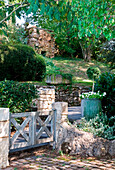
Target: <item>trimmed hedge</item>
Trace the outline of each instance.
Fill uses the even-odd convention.
[[[46,67],[44,59],[39,55],[36,55],[36,54],[32,47],[25,45],[24,45],[18,44],[20,45],[0,45],[0,80],[8,79],[9,80],[26,81],[33,80],[41,81],[45,76],[46,71]]]

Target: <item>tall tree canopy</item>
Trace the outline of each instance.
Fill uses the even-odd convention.
[[[84,58],[89,60],[90,58],[90,50],[92,43],[94,43],[99,37],[103,35],[106,39],[111,40],[114,36],[114,25],[113,0],[62,0],[64,1],[58,0],[9,0],[9,5],[5,5],[4,1],[0,1],[0,14],[4,13],[6,11],[10,15],[16,12],[16,15],[20,15],[19,10],[23,11],[23,10],[28,14],[32,12],[35,17],[38,16],[38,21],[40,17],[46,16],[48,17],[48,21],[51,22],[55,21],[57,24],[58,29],[62,30],[66,27],[67,32],[68,36],[72,36],[79,40],[82,50]],[[8,15],[6,19],[4,16],[0,22],[0,26],[3,26],[5,20],[8,19]]]

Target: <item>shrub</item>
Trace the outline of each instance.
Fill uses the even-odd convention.
[[[89,67],[87,70],[87,74],[89,79],[94,80],[98,78],[101,72],[99,68],[97,67]]]
[[[99,76],[101,73],[100,69],[97,67],[89,67],[87,70],[87,75],[89,79],[93,80],[92,92],[93,90],[94,92],[94,80],[96,80]]]
[[[38,97],[37,92],[37,91],[34,85],[25,83],[21,83],[13,81],[5,80],[6,81],[1,81],[0,84],[0,107],[5,107],[10,108],[10,112],[14,113],[17,112],[22,112],[26,111],[26,110],[31,108],[31,103],[33,98],[34,99]]]
[[[21,26],[17,26],[14,24],[11,25],[10,23],[8,26],[7,24],[7,28],[4,28],[5,35],[4,36],[1,41],[1,43],[6,44],[19,44],[19,43],[23,44],[27,44],[28,40],[28,34],[27,30],[23,27]]]
[[[0,80],[4,80],[5,78],[9,80],[26,81],[30,80],[34,80],[41,81],[45,76],[46,68],[44,59],[39,55],[36,55],[36,54],[32,47],[25,45],[0,45]]]
[[[106,96],[102,99],[102,106],[103,110],[107,115],[108,117],[113,116],[115,115],[115,75],[107,72],[106,73],[102,73],[98,79],[97,80],[95,84],[95,89],[96,93],[98,91],[100,91],[100,93],[106,92]]]
[[[86,121],[85,118],[82,118],[79,124],[77,124],[77,127],[82,130],[93,133],[94,135],[105,138],[106,139],[112,140],[115,139],[115,115],[113,118],[113,116],[109,118],[108,118],[106,114],[102,113],[101,114],[97,114],[97,116],[89,121]]]
[[[105,62],[110,64],[110,69],[112,69],[110,70],[115,69],[115,39],[112,39],[112,40],[105,42],[107,43],[102,44],[101,51],[102,55],[101,53],[101,57]]]

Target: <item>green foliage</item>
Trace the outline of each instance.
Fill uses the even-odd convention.
[[[46,68],[44,59],[40,55],[36,55],[36,54],[32,47],[25,45],[0,45],[0,80],[4,80],[5,78],[9,80],[27,81],[32,80],[36,80],[41,81],[45,76]]]
[[[41,10],[40,13],[41,15],[46,14],[48,15],[50,20],[55,19],[53,20],[59,21],[60,26],[63,27],[64,27],[65,24],[68,24],[68,31],[73,30],[71,29],[76,30],[75,34],[74,35],[78,36],[80,39],[84,37],[92,37],[92,35],[96,37],[96,38],[100,36],[103,31],[104,35],[108,38],[110,38],[113,36],[113,32],[112,28],[111,31],[109,28],[113,26],[114,26],[114,19],[112,7],[112,2],[107,0],[101,1],[102,0],[92,1],[89,0],[85,1],[83,0],[79,1],[75,0],[69,1],[64,0],[62,1],[58,1],[48,0],[47,3],[44,1],[38,1],[39,6]],[[28,0],[32,3],[30,3],[30,8],[31,8],[35,11],[37,12],[38,10],[36,7],[36,11],[35,8],[36,3],[32,0]],[[67,23],[62,21],[66,18],[67,19]],[[106,26],[106,27],[103,26],[107,25]]]
[[[109,117],[113,115],[114,117],[115,113],[115,74],[113,74],[106,72],[107,73],[102,73],[98,79],[96,80],[95,87],[95,91],[100,91],[100,93],[106,92],[106,96],[102,99],[102,106],[103,110],[107,115]]]
[[[97,67],[89,67],[87,70],[87,74],[89,79],[94,80],[96,80],[99,76],[101,73],[100,69]]]
[[[62,1],[58,1],[48,0],[47,3],[44,1],[39,1],[39,5],[40,11],[39,13],[37,9],[35,11],[35,5],[37,4],[31,3],[33,4],[30,3],[30,8],[34,10],[38,15],[42,15],[41,20],[44,16],[43,23],[40,19],[39,24],[51,23],[49,27],[53,30],[55,29],[55,31],[53,32],[62,33],[60,37],[58,35],[56,40],[59,45],[60,49],[65,50],[65,52],[74,54],[74,51],[71,45],[70,45],[72,41],[72,37],[74,40],[74,38],[80,42],[84,59],[91,59],[88,56],[90,49],[99,38],[102,34],[103,34],[106,39],[109,40],[114,37],[114,15],[112,5],[113,7],[113,2],[111,1],[105,0],[101,1],[101,0],[94,1],[86,0],[88,1],[80,0],[81,1],[76,0],[68,1],[64,0]],[[30,0],[30,2],[32,1],[34,0]],[[35,19],[36,21],[36,17],[35,15]],[[64,41],[60,41],[60,39],[62,40]],[[60,38],[63,37],[62,39]],[[60,43],[63,42],[65,43]]]
[[[59,67],[55,66],[51,59],[45,58],[46,66],[46,75],[58,75],[58,74],[63,76],[65,78],[70,80],[71,82],[72,80],[72,74],[67,73],[63,73],[60,69]]]
[[[115,69],[115,39],[112,40],[107,42],[101,45],[101,57],[105,62],[110,64],[110,69],[112,69],[110,70]]]
[[[38,98],[37,91],[34,85],[25,83],[21,83],[13,81],[6,80],[4,81],[0,81],[0,107],[5,107],[10,109],[10,112],[14,113],[19,112],[25,112],[26,110],[31,108],[32,99]]]
[[[37,17],[39,21],[39,26],[41,26],[46,23],[50,24],[49,29],[55,30],[53,31],[56,32],[56,40],[59,47],[65,55],[69,55],[72,56],[77,54],[74,52],[79,48],[76,43],[74,43],[77,39],[77,43],[78,41],[83,45],[80,45],[82,49],[82,53],[84,57],[85,58],[89,60],[87,51],[88,51],[90,46],[92,46],[99,37],[103,34],[107,40],[109,40],[114,37],[114,18],[113,1],[111,0],[95,0],[97,1],[85,0],[87,1],[82,0],[78,1],[79,0],[65,0],[61,1],[47,0],[48,1],[42,0],[18,0],[18,4],[17,1],[11,0],[9,2],[10,6],[5,6],[4,1],[0,4],[0,15],[4,17],[0,18],[0,32],[4,32],[4,26],[5,22],[4,21],[11,18],[9,17],[6,19],[4,15],[7,11],[9,16],[10,15],[10,14],[18,16],[18,17],[25,12],[27,14],[33,13],[34,19],[34,21],[37,21]],[[86,58],[86,55],[83,54],[87,54]]]
[[[55,30],[55,41],[57,46],[59,50],[59,54],[64,56],[67,57],[73,57],[71,58],[76,57],[83,58],[81,48],[77,39],[73,37],[72,39],[73,33],[69,34],[69,33],[67,34],[66,30],[61,31],[63,30],[60,31],[62,32],[58,32],[57,35]]]
[[[54,64],[51,59],[49,59],[45,57],[46,67],[46,74],[48,75],[50,75],[55,74],[53,75],[57,74],[60,74],[60,68],[54,65]]]
[[[3,30],[6,32],[6,36],[3,37],[1,41],[3,45],[4,44],[17,44],[22,43],[23,44],[27,44],[28,39],[28,35],[26,30],[21,26],[16,26],[12,24],[13,25],[8,25],[8,27]]]
[[[85,132],[90,132],[97,136],[102,137],[106,139],[113,140],[115,139],[115,115],[113,118],[113,116],[109,118],[108,118],[106,114],[100,113],[102,114],[98,114],[95,118],[91,119],[89,120],[91,121],[86,121],[85,118],[82,118],[79,124],[77,124],[77,127],[81,129],[82,130],[87,131]]]
[[[62,156],[63,156],[63,151],[61,150],[59,150],[59,155]]]

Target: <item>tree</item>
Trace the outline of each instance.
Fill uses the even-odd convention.
[[[44,14],[42,14],[43,10],[41,5],[41,11],[37,11],[35,16],[32,15],[31,17],[27,18],[27,22],[35,21],[38,27],[44,28],[48,30],[53,30],[53,32],[52,33],[55,38],[55,41],[58,47],[60,54],[66,56],[70,56],[72,57],[76,55],[76,50],[77,52],[77,54],[81,55],[81,51],[80,46],[77,39],[74,36],[74,30],[69,28],[71,28],[72,21],[73,19],[72,17],[69,21],[67,15],[68,15],[70,8],[69,3],[65,9],[64,13],[62,8],[61,7],[61,6],[62,5],[58,6],[58,10],[59,10],[61,15],[59,20],[57,15],[56,19],[54,16],[52,20],[52,16],[53,15],[49,16],[47,14],[48,11],[44,12]],[[54,9],[53,13],[56,9],[56,4],[53,4],[52,7],[52,11]],[[52,12],[50,13],[53,14]],[[73,15],[74,17],[74,14]]]
[[[1,34],[5,33],[4,28],[5,27],[7,27],[7,25],[6,21],[10,20],[11,18],[13,22],[13,19],[15,23],[15,16],[16,14],[19,18],[21,14],[20,11],[28,10],[27,9],[27,8],[29,5],[28,1],[26,0],[0,0],[0,34]]]
[[[87,75],[89,79],[93,80],[92,92],[94,92],[94,81],[99,78],[99,76],[101,73],[100,69],[97,67],[89,67],[87,70]]]
[[[15,7],[9,15],[13,13],[14,12],[16,12],[16,15],[19,14],[19,9],[24,10],[27,14],[33,12],[34,17],[39,12],[41,16],[46,15],[49,17],[49,21],[53,20],[57,22],[57,27],[61,29],[65,27],[67,28],[67,29],[68,41],[70,33],[74,34],[72,36],[76,38],[79,42],[82,49],[82,52],[85,60],[90,60],[91,56],[91,47],[102,34],[106,37],[107,41],[113,38],[114,17],[113,11],[114,11],[112,7],[113,5],[113,0],[79,0],[81,1],[75,0],[62,0],[64,1],[56,0],[20,0],[19,2],[21,3],[16,3],[17,1],[15,0],[11,0],[12,4],[10,7],[10,5],[6,7],[3,3],[1,3],[4,8],[0,10],[6,10],[6,12],[9,8],[11,11],[11,7]],[[0,24],[7,19],[5,17],[0,23]]]
[[[62,1],[56,0],[51,1],[53,0],[48,1],[42,0],[43,1],[39,1],[40,7],[40,14],[49,16],[49,20],[53,20],[55,19],[60,24],[56,25],[61,28],[65,26],[65,28],[67,23],[68,25],[68,32],[74,32],[73,36],[77,39],[79,40],[80,46],[81,46],[83,55],[85,60],[90,60],[91,56],[91,47],[102,34],[109,40],[113,37],[113,31],[114,33],[113,26],[114,26],[113,9],[112,10],[113,1],[103,0],[96,0],[98,1],[90,0],[79,0],[81,1],[75,0],[66,0]],[[35,13],[36,5],[36,3],[34,6],[34,0],[32,4],[30,2],[30,8],[34,10]],[[65,16],[67,18],[66,23],[62,21]]]

